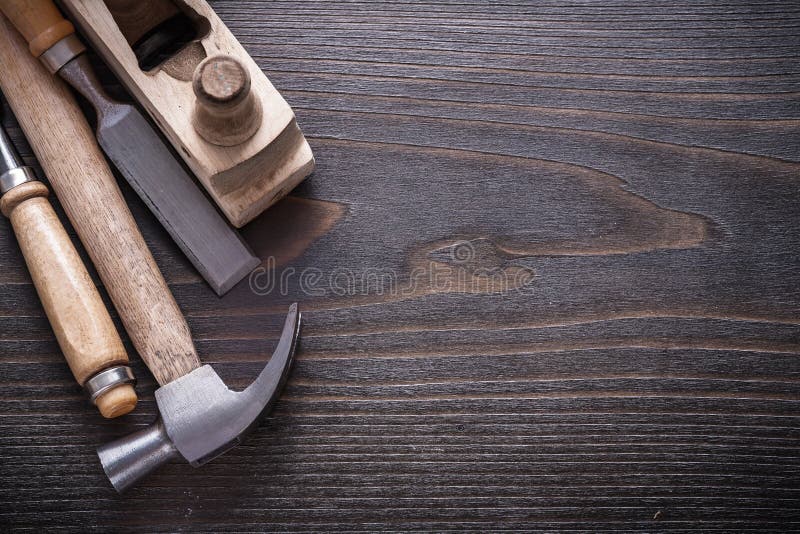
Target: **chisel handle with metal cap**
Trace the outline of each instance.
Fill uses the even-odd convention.
[[[111,171],[80,108],[64,83],[52,75],[28,53],[26,44],[4,16],[0,16],[0,85],[64,209],[94,264],[137,351],[160,384],[165,384],[201,366],[187,324],[137,227]]]
[[[24,36],[29,45],[29,50],[34,57],[38,57],[60,40],[75,32],[73,25],[63,17],[56,6],[51,1],[29,0],[12,0],[3,3],[3,9],[12,22]]]
[[[221,296],[251,272],[261,262],[218,212],[173,154],[165,142],[136,107],[115,100],[108,95],[98,80],[71,23],[65,20],[51,0],[0,0],[0,8],[29,42],[29,50],[53,73],[57,73],[93,105],[97,118],[96,136],[100,146],[122,175],[130,184],[214,291]]]
[[[128,357],[111,318],[81,259],[47,199],[48,191],[46,186],[37,180],[32,169],[22,164],[4,129],[0,128],[0,210],[10,220],[36,289],[59,344],[73,374],[80,385],[84,386],[104,417],[113,418],[130,412],[137,404],[137,397],[132,385],[134,381],[132,372],[128,366]]]

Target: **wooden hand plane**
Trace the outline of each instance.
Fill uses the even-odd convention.
[[[314,170],[314,159],[310,148],[297,124],[292,110],[257,65],[205,0],[61,0],[61,4],[96,50],[156,123],[232,224],[240,228],[285,195]],[[169,51],[169,32],[177,29],[189,37],[177,50]]]

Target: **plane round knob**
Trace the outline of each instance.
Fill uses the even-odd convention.
[[[261,125],[263,116],[261,104],[252,91],[250,76],[246,68],[232,56],[218,55],[207,58],[196,69],[193,76],[193,89],[196,96],[196,101],[192,119],[193,126],[199,135],[208,142],[222,146],[232,146],[240,144],[253,136]]]

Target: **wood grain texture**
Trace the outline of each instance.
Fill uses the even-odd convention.
[[[299,300],[305,320],[295,369],[274,413],[248,441],[203,468],[173,464],[122,499],[113,494],[92,455],[95,445],[153,421],[152,378],[141,381],[139,410],[111,423],[88,411],[63,365],[16,249],[0,245],[3,282],[0,303],[0,479],[0,522],[19,530],[58,526],[93,531],[502,531],[786,532],[800,529],[800,204],[800,9],[794,1],[551,1],[215,1],[211,4],[292,106],[317,156],[318,169],[299,189],[244,229],[247,241],[287,279],[269,294],[266,273],[219,300],[207,289],[131,192],[122,188],[188,320],[200,355],[234,386],[247,385],[274,347],[288,302]],[[0,240],[12,240],[10,230],[0,227]]]

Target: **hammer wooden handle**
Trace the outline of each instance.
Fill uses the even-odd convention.
[[[159,383],[163,385],[201,366],[187,324],[151,255],[138,229],[82,112],[67,88],[59,78],[49,74],[41,64],[28,54],[24,42],[5,17],[0,16],[0,85],[74,227],[90,256],[114,304],[135,347]]]
[[[48,189],[40,182],[35,181],[22,184],[13,188],[0,198],[0,212],[9,217],[36,289],[59,344],[73,374],[80,386],[100,371],[116,365],[127,365],[128,357],[111,318],[82,261],[47,199]],[[115,417],[131,411],[136,405],[136,396],[131,386],[125,385],[123,390],[110,396],[102,395],[95,401],[105,417]]]
[[[51,0],[0,0],[0,8],[9,18],[15,27],[22,33],[29,45],[29,50],[34,57],[38,57],[60,40],[75,32],[73,25],[63,17],[59,10]]]

